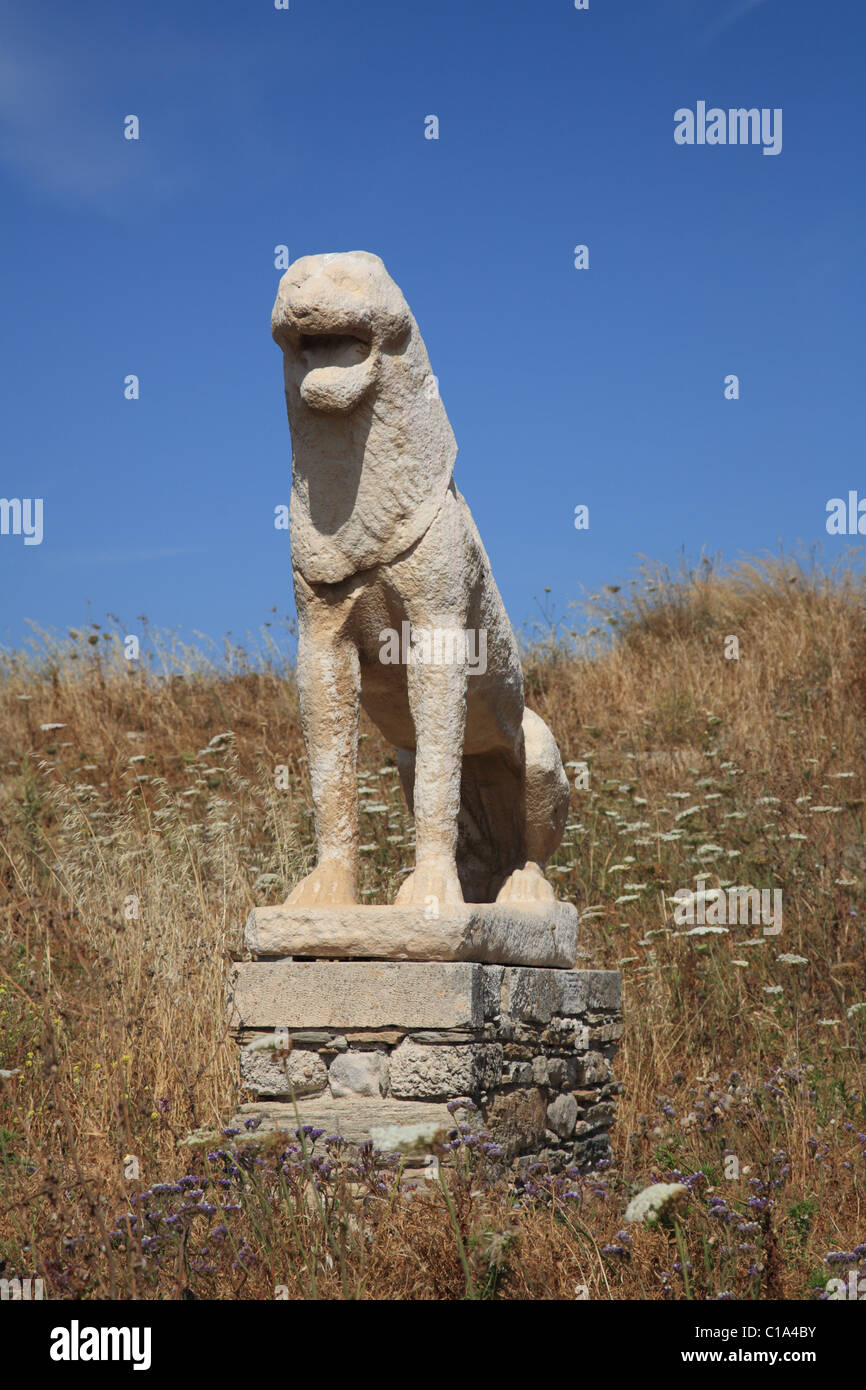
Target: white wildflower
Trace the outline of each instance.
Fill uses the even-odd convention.
[[[632,1199],[626,1210],[624,1219],[626,1223],[643,1223],[651,1226],[657,1223],[668,1224],[680,1213],[688,1202],[689,1194],[688,1190],[682,1183],[657,1183],[648,1187]]]

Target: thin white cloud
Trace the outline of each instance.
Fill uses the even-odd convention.
[[[123,139],[123,119],[129,112],[111,89],[111,58],[80,41],[70,44],[66,35],[61,46],[53,34],[6,33],[0,55],[0,163],[9,174],[64,202],[94,206],[100,211],[118,213],[127,201],[161,201],[171,190],[171,183],[146,145]],[[4,27],[8,11],[1,7]]]
[[[699,46],[707,46],[711,43],[730,27],[762,5],[768,0],[738,0],[733,6],[703,33],[699,41]]]

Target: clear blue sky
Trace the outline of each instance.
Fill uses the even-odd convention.
[[[474,512],[514,625],[533,613],[533,596],[549,585],[559,605],[600,583],[627,580],[639,553],[674,562],[680,547],[736,555],[819,540],[832,558],[849,542],[825,534],[826,500],[866,486],[863,448],[864,0],[592,0],[584,13],[569,0],[296,0],[282,13],[268,0],[150,0],[145,4],[0,1],[0,187],[2,191],[2,496],[44,499],[43,544],[0,535],[0,641],[20,642],[29,620],[61,630],[115,610],[133,632],[140,612],[161,626],[240,634],[291,603],[288,535],[273,528],[273,507],[288,500],[290,453],[279,352],[268,334],[279,242],[293,255],[363,248],[381,255],[419,321],[460,448],[455,475]],[[770,158],[758,147],[678,147],[673,139],[675,109],[708,105],[783,108],[783,152]],[[139,115],[141,140],[123,140],[125,115]],[[575,244],[590,246],[590,270],[573,269]],[[576,504],[590,506],[590,530],[573,529]],[[140,376],[141,399],[124,400],[126,374]],[[740,400],[724,400],[726,374],[740,376]],[[439,141],[423,138],[428,114],[440,118]]]

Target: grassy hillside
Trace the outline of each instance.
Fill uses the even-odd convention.
[[[832,1275],[866,1267],[866,1011],[864,769],[866,722],[866,588],[852,572],[825,575],[784,560],[716,573],[710,564],[677,576],[648,570],[640,584],[599,596],[590,637],[569,636],[553,623],[526,650],[527,701],[551,723],[566,762],[588,766],[551,872],[559,894],[586,909],[581,965],[623,969],[626,1031],[615,1072],[624,1085],[609,1170],[551,1179],[542,1171],[522,1194],[486,1179],[483,1146],[465,1134],[446,1178],[399,1197],[395,1169],[367,1154],[353,1167],[325,1137],[239,1147],[233,1135],[190,1147],[192,1131],[223,1129],[237,1099],[234,1052],[224,1024],[224,982],[250,906],[279,900],[314,856],[309,790],[293,680],[271,648],[264,664],[229,646],[217,662],[154,636],[143,670],[124,660],[119,637],[96,626],[0,659],[0,1068],[11,1073],[0,1090],[0,1274],[46,1277],[52,1296],[271,1297],[280,1285],[293,1297],[572,1298],[582,1285],[592,1298],[814,1297]],[[412,827],[399,790],[393,754],[366,723],[361,741],[363,894],[389,902],[411,860]],[[674,893],[704,885],[783,890],[782,932],[770,936],[754,925],[692,935],[674,919]],[[654,1180],[684,1180],[692,1196],[671,1229],[621,1228],[629,1196]]]

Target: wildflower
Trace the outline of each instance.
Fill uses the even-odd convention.
[[[459,1109],[463,1108],[470,1112],[477,1110],[477,1107],[471,1099],[467,1097],[461,1097],[452,1100],[447,1103],[446,1107],[452,1115]]]
[[[688,1199],[688,1190],[682,1183],[658,1183],[649,1186],[631,1200],[625,1212],[625,1223],[638,1222],[649,1225],[661,1224],[668,1225],[682,1209]]]

